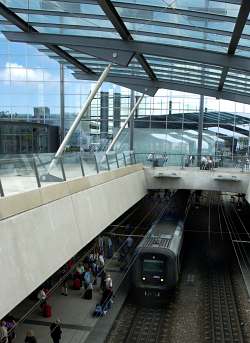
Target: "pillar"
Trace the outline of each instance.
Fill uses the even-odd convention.
[[[197,161],[198,167],[200,164],[202,151],[202,147],[203,129],[204,111],[204,95],[200,95],[200,105],[199,112],[198,129],[198,140],[197,154],[198,156]]]
[[[109,108],[109,92],[103,91],[101,91],[100,94],[100,139],[108,139],[108,130]]]

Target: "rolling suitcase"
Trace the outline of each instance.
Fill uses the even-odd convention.
[[[50,305],[48,304],[44,304],[43,309],[43,316],[47,318],[50,318],[52,315],[52,309]]]
[[[89,300],[93,299],[92,298],[92,289],[88,289],[85,291],[84,298],[84,299]]]
[[[102,306],[99,304],[97,304],[94,312],[93,315],[96,317],[102,316],[103,314]]]
[[[80,290],[81,286],[81,280],[78,278],[76,278],[73,283],[73,289],[76,290]]]

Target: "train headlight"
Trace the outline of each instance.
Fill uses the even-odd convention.
[[[146,279],[146,277],[143,276],[142,279],[144,282]]]
[[[162,278],[159,280],[162,282],[164,282],[164,279]]]

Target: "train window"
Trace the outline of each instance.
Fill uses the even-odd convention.
[[[144,259],[143,262],[143,272],[147,272],[151,273],[154,272],[163,272],[164,270],[164,262],[159,260]]]

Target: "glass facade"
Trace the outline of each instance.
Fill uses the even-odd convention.
[[[60,66],[58,61],[51,59],[46,55],[47,49],[43,47],[41,51],[29,45],[8,42],[4,36],[0,34],[0,82],[1,86],[0,103],[0,120],[5,121],[23,121],[60,126],[60,102],[62,94],[60,94]],[[135,115],[134,148],[135,152],[165,152],[169,154],[196,154],[198,147],[198,130],[200,99],[199,95],[183,93],[160,89],[155,97],[145,96]],[[93,101],[87,114],[69,143],[69,147],[80,149],[84,151],[95,150],[105,150],[115,134],[125,120],[130,110],[130,90],[106,82]],[[249,153],[250,105],[205,97],[203,131],[202,154],[216,154],[221,152],[228,154]],[[88,81],[83,81],[75,79],[72,74],[72,69],[64,67],[64,95],[65,129],[66,133],[89,93],[94,84]],[[158,58],[146,54],[147,60],[155,65],[155,70],[159,70],[159,77],[165,73],[168,78],[176,77],[175,72],[184,74],[194,82],[200,73],[208,72],[210,76],[206,82],[212,82],[212,78],[219,79],[221,68],[208,68],[194,63],[189,65],[175,60]],[[128,124],[114,148],[118,151],[130,149],[129,141],[130,129]],[[28,132],[24,132],[17,151],[22,152],[32,152],[31,138]],[[99,69],[103,70],[105,63],[100,63]],[[229,74],[225,87],[230,81],[231,74]],[[4,145],[11,144],[6,137]],[[136,62],[130,68],[136,68]]]

